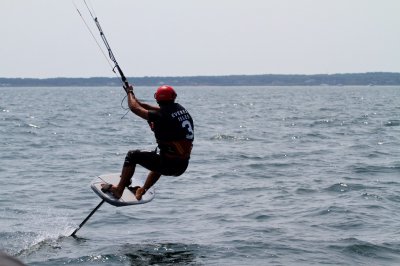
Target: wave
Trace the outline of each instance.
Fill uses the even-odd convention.
[[[358,191],[363,190],[367,188],[368,187],[362,184],[358,184],[352,183],[354,184],[342,183],[337,183],[325,188],[325,191],[330,192],[338,192],[342,193],[343,192],[354,191]]]
[[[124,265],[187,265],[194,264],[198,265],[209,249],[208,247],[204,247],[194,244],[168,243],[153,244],[125,244],[121,246],[113,247],[108,247],[107,250],[112,252],[105,253],[101,250],[91,252],[95,254],[81,256],[70,258],[61,257],[44,261],[32,262],[30,263],[33,264],[40,263],[40,265],[62,265],[66,264],[71,265]]]
[[[400,120],[390,120],[386,122],[385,121],[384,126],[389,127],[391,127],[400,126]]]
[[[250,138],[245,136],[230,135],[226,134],[217,134],[212,137],[211,136],[211,140],[215,140],[232,141],[245,141],[254,140]]]
[[[354,173],[362,174],[365,173],[399,173],[400,171],[400,165],[375,165],[361,164],[351,165],[350,167]]]
[[[368,259],[375,259],[379,260],[379,265],[386,265],[382,261],[391,262],[399,262],[400,256],[400,248],[398,244],[394,245],[389,243],[375,244],[370,242],[359,240],[356,238],[349,238],[341,241],[342,243],[338,245],[331,245],[330,248],[336,249],[347,254],[353,258],[354,256]],[[368,261],[369,266],[374,264],[372,261]]]

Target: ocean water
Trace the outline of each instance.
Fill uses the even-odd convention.
[[[124,92],[119,88],[0,88],[0,178],[1,182],[0,211],[0,249],[30,265],[400,265],[400,87],[345,87],[177,87],[178,101],[188,109],[195,121],[195,140],[191,163],[186,173],[179,177],[162,177],[155,186],[157,195],[152,202],[142,205],[116,208],[105,203],[78,232],[76,239],[69,236],[101,200],[89,188],[90,181],[98,175],[120,171],[126,152],[135,148],[154,149],[155,140],[146,122],[120,108]],[[144,102],[153,102],[154,88],[138,87],[135,92]],[[136,175],[145,176],[145,169],[138,167]]]

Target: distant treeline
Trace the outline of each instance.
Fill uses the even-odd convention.
[[[378,72],[371,72],[369,73],[329,74],[303,75],[275,74],[253,75],[206,76],[170,77],[129,77],[128,80],[136,86],[157,86],[163,84],[167,84],[175,86],[316,86],[327,85],[334,86],[377,85],[400,85],[400,73]],[[24,78],[0,78],[0,87],[42,87],[79,86],[120,86],[121,82],[118,78],[96,77],[90,78],[48,78],[44,79]]]

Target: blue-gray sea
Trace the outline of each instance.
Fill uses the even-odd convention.
[[[78,232],[76,239],[69,236],[101,200],[90,188],[90,181],[98,175],[120,171],[126,152],[130,149],[155,149],[155,139],[146,122],[130,113],[124,117],[123,89],[114,87],[87,88],[0,88],[0,249],[29,265],[400,265],[400,87],[328,87],[176,87],[179,102],[189,110],[195,121],[195,143],[190,164],[186,173],[178,177],[162,177],[155,186],[157,195],[151,203],[118,208],[105,203]],[[135,94],[143,101],[153,103],[154,88],[138,87]],[[138,166],[136,175],[144,176],[146,171]]]

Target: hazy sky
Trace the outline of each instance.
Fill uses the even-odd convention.
[[[120,65],[127,76],[178,76],[201,75],[257,74],[326,74],[352,72],[353,73],[379,71],[400,72],[400,0],[89,0],[97,15],[107,38]],[[35,78],[66,77],[114,76],[109,66],[74,7],[72,0],[0,0],[0,77],[31,77]],[[81,0],[75,0],[96,37],[100,35]]]

